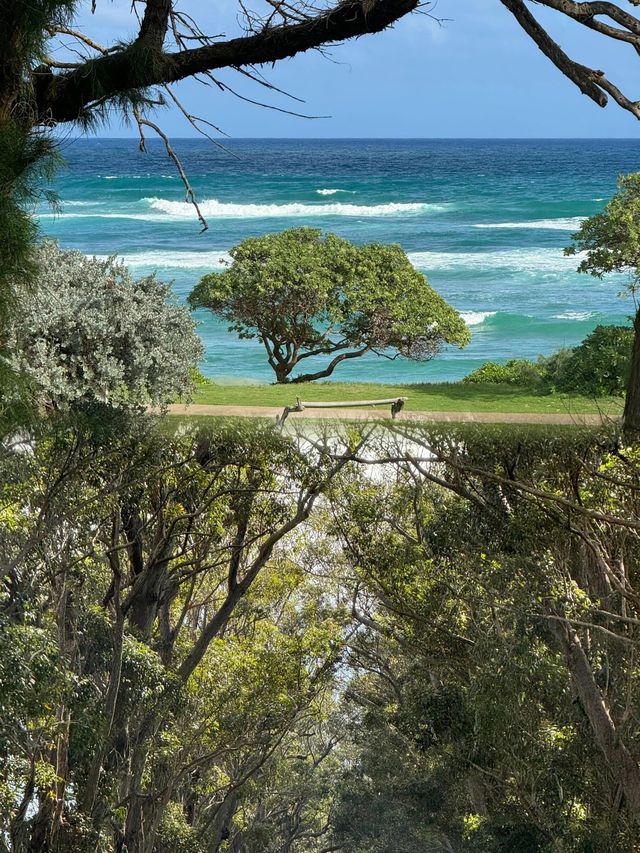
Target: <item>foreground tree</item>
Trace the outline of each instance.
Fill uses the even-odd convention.
[[[435,356],[445,342],[463,347],[471,337],[461,316],[429,286],[424,276],[414,269],[403,250],[397,245],[368,244],[359,247],[331,234],[323,238],[319,229],[300,228],[258,238],[249,238],[231,250],[232,264],[224,272],[205,275],[188,298],[192,308],[206,308],[229,322],[229,328],[244,338],[257,338],[262,342],[278,383],[309,381],[329,376],[341,362],[371,353],[389,358],[404,357],[422,362]],[[329,357],[330,361],[324,368],[291,378],[291,373],[306,358]]]
[[[239,37],[228,39],[203,33],[191,16],[181,12],[177,0],[148,0],[133,4],[131,23],[137,25],[135,38],[102,46],[72,27],[76,4],[70,0],[38,0],[27,5],[5,2],[5,65],[0,86],[0,111],[4,115],[16,114],[16,107],[29,105],[33,125],[77,121],[102,109],[109,101],[169,85],[190,76],[211,73],[223,68],[248,69],[294,56],[301,52],[381,30],[420,7],[419,0],[345,0],[325,4],[266,2],[253,11],[240,2],[241,21],[244,25]],[[600,107],[606,105],[608,96],[638,117],[640,108],[601,72],[572,61],[532,15],[526,0],[499,0],[549,59]],[[580,26],[637,48],[640,44],[640,20],[618,3],[593,3],[568,0],[537,0],[536,4],[573,19]],[[25,32],[36,45],[43,35],[74,39],[87,54],[62,63],[42,52],[40,64],[27,63],[11,49]],[[94,4],[94,14],[101,15],[100,2]],[[428,11],[436,4],[426,3],[422,11]]]
[[[277,838],[322,832],[327,808],[307,804],[313,788],[307,769],[287,755],[322,754],[322,727],[324,700],[341,647],[341,618],[322,588],[309,583],[294,553],[304,543],[304,528],[316,501],[351,457],[334,460],[325,452],[304,450],[272,428],[228,427],[209,434],[167,437],[151,429],[147,421],[110,409],[97,426],[81,412],[52,416],[30,440],[28,453],[0,447],[0,636],[0,850],[15,853],[208,853],[241,848],[253,836],[255,850],[275,849],[259,841],[267,830]],[[280,758],[302,782],[299,791],[288,790],[276,766]],[[300,819],[284,833],[282,822],[291,804]],[[235,814],[244,810],[256,813],[255,821]],[[266,801],[281,820],[260,808]],[[225,845],[233,835],[239,846]]]
[[[192,377],[202,353],[202,347],[188,310],[176,304],[169,285],[149,276],[135,281],[125,266],[112,259],[102,260],[87,257],[80,252],[60,250],[55,243],[48,241],[40,248],[35,257],[37,270],[33,284],[24,289],[10,328],[9,339],[12,367],[31,380],[42,402],[56,406],[97,402],[120,408],[132,409],[165,404],[191,389]]]
[[[573,236],[573,245],[565,250],[567,254],[574,255],[579,252],[586,252],[577,269],[599,278],[610,272],[627,273],[629,277],[628,290],[635,299],[640,287],[640,173],[620,177],[618,182],[619,190],[605,207],[604,211],[585,220],[578,231]],[[628,433],[640,434],[640,308],[636,302],[636,310],[633,324],[634,334],[624,413],[624,426]]]
[[[637,448],[620,447],[614,434],[504,431],[496,428],[433,428],[397,422],[398,441],[381,435],[377,451],[366,453],[366,464],[384,463],[384,484],[373,490],[370,480],[352,481],[334,498],[333,519],[353,576],[352,612],[362,629],[350,643],[354,675],[347,691],[357,757],[347,768],[334,811],[334,838],[340,849],[360,853],[393,849],[393,836],[402,828],[403,850],[508,851],[602,851],[621,853],[635,849],[640,821],[640,744],[637,727],[638,558],[640,551],[637,487],[640,459]]]

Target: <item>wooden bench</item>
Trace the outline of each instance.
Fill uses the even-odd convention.
[[[340,402],[303,402],[298,398],[295,406],[286,406],[281,414],[276,420],[277,425],[282,427],[289,414],[294,413],[301,412],[306,409],[319,408],[323,409],[328,408],[355,408],[368,406],[391,405],[391,417],[394,419],[401,410],[408,399],[407,397],[397,397],[377,400],[367,400]]]

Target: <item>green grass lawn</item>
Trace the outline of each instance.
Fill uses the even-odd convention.
[[[529,389],[488,384],[482,385],[459,383],[389,385],[368,383],[311,383],[284,385],[219,385],[208,383],[199,387],[193,402],[199,404],[278,407],[295,404],[297,397],[308,402],[344,401],[405,396],[409,398],[404,408],[410,411],[468,411],[505,413],[514,412],[584,414],[601,412],[609,416],[622,413],[623,401],[619,398],[601,398],[597,400],[575,395],[553,394],[537,394]]]

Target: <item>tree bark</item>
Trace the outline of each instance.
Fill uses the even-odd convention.
[[[634,318],[634,336],[629,377],[627,387],[623,421],[623,427],[626,434],[637,438],[640,434],[640,306]]]
[[[620,786],[623,792],[629,816],[634,823],[640,819],[640,766],[620,737],[609,710],[595,679],[589,662],[577,633],[567,621],[550,620],[551,630],[563,652],[568,669],[597,744],[603,755],[610,774]]]
[[[341,354],[335,357],[325,369],[313,373],[303,374],[290,380],[291,383],[300,383],[312,381],[330,376],[338,365],[344,360],[360,357],[370,350],[368,346],[360,350]]]
[[[276,376],[276,384],[287,384],[289,381],[288,376],[292,368],[292,365],[286,364],[277,364],[272,366]]]

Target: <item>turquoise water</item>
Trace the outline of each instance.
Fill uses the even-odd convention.
[[[39,210],[42,232],[89,254],[123,256],[138,275],[154,270],[163,278],[172,280],[178,297],[184,299],[203,272],[220,267],[220,257],[243,238],[305,224],[327,229],[354,241],[399,242],[433,286],[462,313],[473,334],[472,343],[461,352],[449,347],[431,362],[388,361],[373,356],[340,366],[333,378],[369,381],[440,381],[460,378],[486,360],[538,356],[581,341],[598,323],[625,322],[633,307],[617,295],[626,282],[617,275],[601,281],[575,273],[576,261],[561,252],[582,218],[599,211],[615,189],[617,174],[640,170],[640,141],[624,140],[233,140],[227,143],[234,157],[201,140],[179,140],[175,143],[210,226],[202,234],[176,174],[161,145],[151,143],[149,154],[139,154],[135,140],[82,140],[62,144],[67,166],[56,181],[63,211],[56,216],[44,207]],[[218,320],[200,311],[200,331],[207,351],[201,370],[211,378],[273,380],[260,344],[236,339]]]

